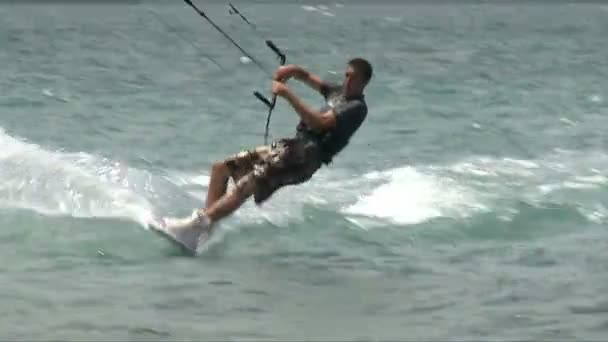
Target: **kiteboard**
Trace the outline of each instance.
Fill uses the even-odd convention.
[[[210,235],[209,231],[205,231],[201,234],[194,234],[178,236],[169,229],[168,230],[164,220],[156,220],[148,223],[147,225],[150,230],[187,254],[194,256],[197,255],[198,246],[205,243],[209,239]]]

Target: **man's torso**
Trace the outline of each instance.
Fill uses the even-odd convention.
[[[319,111],[324,112],[333,109],[336,115],[336,126],[326,132],[319,132],[307,127],[301,120],[296,129],[296,137],[316,143],[323,152],[324,158],[323,162],[327,163],[347,145],[351,137],[358,129],[365,119],[367,112],[367,107],[363,95],[352,98],[346,98],[342,90],[342,86],[332,85],[327,90],[323,91],[326,103]]]

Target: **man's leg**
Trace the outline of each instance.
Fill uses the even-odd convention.
[[[225,162],[215,162],[212,167],[207,196],[205,206],[205,210],[212,206],[215,202],[225,194],[230,176],[230,172]]]
[[[196,250],[199,242],[202,237],[208,238],[212,228],[212,224],[234,212],[248,197],[252,195],[255,189],[255,181],[253,177],[253,171],[239,179],[234,189],[229,192],[224,194],[218,199],[213,200],[213,204],[204,209],[196,210],[193,215],[184,219],[165,219],[165,231],[173,238],[190,250]],[[215,195],[219,194],[223,186],[225,191],[226,182],[222,182],[223,179],[220,171],[216,171],[212,181]]]
[[[265,145],[263,146],[259,146],[252,150],[242,152],[223,161],[214,163],[211,169],[211,173],[205,207],[205,211],[209,208],[226,193],[228,182],[231,176],[236,183],[244,176],[253,170],[254,161],[261,159],[269,153],[270,147]]]
[[[225,193],[218,198],[213,196],[204,209],[198,210],[199,214],[204,214],[212,224],[231,214],[243,204],[255,192],[255,200],[258,205],[267,200],[275,191],[284,186],[299,184],[309,180],[312,176],[321,166],[316,150],[308,151],[301,145],[294,145],[294,149],[302,149],[293,151],[289,148],[281,147],[273,152],[266,146],[256,148],[254,153],[240,155],[236,158],[224,162],[224,166],[216,166],[217,191],[212,196],[221,193]],[[270,158],[257,170],[252,166],[244,173],[243,168],[239,168],[239,163],[252,164],[255,158],[268,157],[270,152]],[[232,174],[237,184],[231,192],[225,194],[227,181],[222,182],[225,178],[220,177],[224,174]],[[214,182],[213,172],[210,182]],[[213,186],[210,184],[210,194]],[[240,171],[235,173],[235,169]]]
[[[214,203],[202,210],[201,214],[206,215],[210,220],[212,224],[231,214],[237,209],[254,193],[255,187],[255,182],[252,171],[250,173],[240,179],[232,190],[213,202]]]
[[[279,188],[288,185],[294,185],[307,181],[321,165],[314,151],[303,151],[289,156],[289,149],[282,146],[264,159],[261,164],[253,164],[260,153],[244,153],[228,159],[222,163],[214,164],[209,187],[208,204],[202,209],[196,210],[191,217],[175,222],[167,222],[167,230],[172,236],[190,249],[195,249],[201,237],[208,237],[214,223],[233,213],[253,194],[258,205],[265,201]],[[236,182],[235,188],[226,193],[227,181],[231,176]]]

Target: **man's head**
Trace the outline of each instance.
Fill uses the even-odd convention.
[[[345,74],[345,78],[343,84],[344,90],[346,94],[354,95],[363,93],[364,88],[369,82],[372,76],[373,72],[371,64],[366,60],[362,58],[354,58],[348,62]]]

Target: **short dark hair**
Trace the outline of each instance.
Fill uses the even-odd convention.
[[[347,64],[354,68],[353,69],[363,77],[364,84],[367,84],[371,78],[373,73],[373,70],[371,64],[366,60],[362,58],[357,57],[350,60]]]

